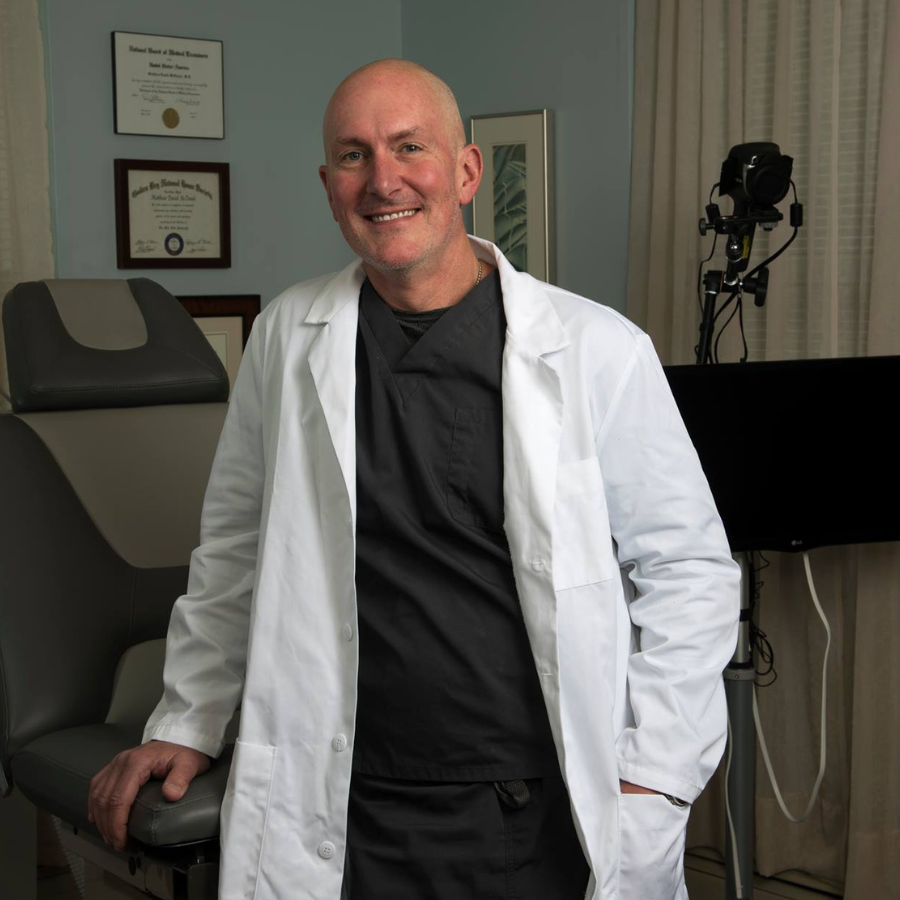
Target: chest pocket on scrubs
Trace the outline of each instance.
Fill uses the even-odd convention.
[[[503,532],[502,444],[501,409],[481,408],[456,408],[447,479],[447,502],[451,516],[457,521],[470,527],[481,528],[494,532]]]
[[[604,490],[598,461],[593,457],[559,465],[557,472],[557,483],[554,514],[553,545],[553,580],[557,591],[608,580],[619,572],[613,549]]]

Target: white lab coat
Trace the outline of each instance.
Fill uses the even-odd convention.
[[[721,672],[732,654],[737,632],[739,575],[696,456],[648,338],[616,312],[515,271],[493,245],[473,239],[475,253],[498,266],[508,327],[502,367],[505,524],[521,606],[580,840],[592,870],[588,900],[680,900],[686,896],[681,862],[687,813],[660,796],[619,794],[619,778],[693,801],[712,774],[724,748],[726,712]],[[200,547],[193,553],[187,594],[176,603],[169,631],[163,699],[148,724],[144,737],[175,741],[217,756],[232,710],[242,701],[241,725],[222,811],[221,900],[338,900],[341,888],[355,715],[358,652],[355,588],[355,355],[361,264],[294,287],[269,304],[255,324],[235,387],[204,503]]]

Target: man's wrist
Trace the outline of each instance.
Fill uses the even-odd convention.
[[[623,794],[655,794],[664,796],[672,805],[681,808],[689,806],[687,802],[668,794],[628,782],[620,779],[620,789]]]

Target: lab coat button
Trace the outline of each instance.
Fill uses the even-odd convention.
[[[325,860],[333,858],[335,852],[335,848],[334,844],[328,841],[323,841],[318,848],[318,855]]]
[[[332,741],[332,747],[337,752],[341,752],[345,750],[347,746],[347,737],[343,734],[337,734]]]
[[[351,641],[353,639],[354,631],[353,627],[348,623],[343,626],[342,632],[344,637],[347,641]]]
[[[537,558],[532,560],[531,567],[534,572],[543,572],[545,568],[545,563],[543,559]]]

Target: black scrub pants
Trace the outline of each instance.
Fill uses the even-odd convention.
[[[519,782],[511,792],[508,783],[455,783],[387,779],[353,773],[350,792],[347,853],[342,900],[583,900],[590,873],[571,819],[568,794],[561,776],[526,780],[527,799]]]

